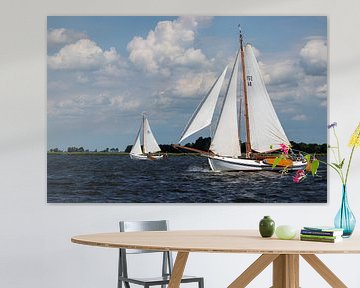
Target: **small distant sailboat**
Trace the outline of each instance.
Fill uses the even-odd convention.
[[[161,150],[152,132],[148,119],[143,114],[143,119],[136,137],[136,139],[129,154],[130,158],[136,160],[158,160],[164,158],[164,155],[156,154],[152,154],[161,151]],[[143,140],[143,147],[141,147],[141,135]]]
[[[248,43],[244,48],[242,32],[240,30],[240,47],[237,53],[216,127],[212,137],[209,152],[199,151],[203,157],[207,157],[211,169],[215,171],[249,171],[272,170],[272,165],[276,157],[272,156],[264,156],[264,153],[270,153],[281,149],[281,144],[291,146],[278,118],[264,83],[252,46]],[[210,125],[218,98],[225,76],[227,68],[226,67],[195,111],[180,138],[179,143],[191,135]],[[238,97],[237,92],[238,74],[240,58],[241,59],[245,124],[246,130],[246,153],[244,158],[241,152],[241,142],[239,130],[241,117],[237,105]],[[282,170],[285,165],[290,170],[299,170],[305,168],[306,162],[300,159],[282,159],[274,170]],[[188,148],[176,144],[177,147]]]

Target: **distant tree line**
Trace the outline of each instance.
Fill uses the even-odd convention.
[[[196,149],[204,151],[208,151],[210,147],[211,142],[211,138],[210,137],[202,138],[204,137],[200,137],[193,143],[188,143],[183,146]]]
[[[51,150],[50,148],[48,152],[62,152],[64,151],[58,148],[51,148]]]
[[[85,152],[85,149],[82,147],[68,147],[67,150],[67,152]]]
[[[298,143],[291,141],[290,141],[292,148],[295,151],[302,151],[311,154],[315,154],[313,153],[320,154],[326,154],[327,152],[328,145],[326,143],[322,144],[308,143],[304,143],[302,142]]]
[[[90,149],[84,149],[83,147],[79,147],[71,146],[73,147],[69,147],[65,150],[62,150],[58,148],[53,148],[49,149],[49,152],[70,152],[68,153],[75,152],[109,152],[113,153],[115,152],[119,152],[121,151],[117,148],[107,148],[103,150],[99,151],[96,149],[93,151],[88,150]]]
[[[327,154],[327,144],[305,143],[301,142],[299,143],[291,141],[291,146],[294,151],[300,151],[305,152],[311,154]],[[200,137],[193,143],[188,143],[183,146],[187,146],[185,147],[193,148],[204,151],[208,151],[210,146],[211,141],[211,137]],[[86,150],[82,147],[68,147],[66,152],[111,152],[112,153],[121,151],[117,148],[107,148],[103,150],[99,151],[96,149],[93,151]],[[160,144],[160,149],[161,147],[162,152],[171,153],[182,153],[185,151],[174,147],[170,144]],[[65,152],[57,148],[53,148],[48,151],[51,152]],[[128,145],[124,151],[128,153],[131,151],[132,145]],[[242,151],[246,151],[245,143],[241,143],[241,147]]]

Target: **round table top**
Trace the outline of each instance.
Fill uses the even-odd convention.
[[[297,238],[290,240],[283,240],[275,238],[262,238],[257,230],[192,230],[182,231],[177,231],[120,232],[112,233],[102,233],[86,235],[81,235],[72,237],[71,241],[75,243],[94,246],[131,249],[152,250],[171,251],[194,252],[235,253],[268,254],[319,254],[360,253],[360,239],[359,235],[355,235],[340,242],[336,243],[332,243],[301,241]]]

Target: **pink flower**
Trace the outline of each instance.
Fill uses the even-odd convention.
[[[289,149],[285,144],[280,144],[281,151],[286,155],[288,155]]]
[[[304,170],[297,170],[295,176],[293,177],[293,181],[294,183],[298,183],[303,180],[306,176],[306,174]]]

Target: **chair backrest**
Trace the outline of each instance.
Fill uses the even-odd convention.
[[[121,221],[119,222],[120,226],[120,231],[123,232],[147,231],[167,231],[168,229],[168,221],[166,220],[156,220],[154,221]]]
[[[172,254],[168,251],[163,252],[159,251],[142,250],[130,249],[119,249],[119,276],[128,277],[127,260],[127,254],[152,253],[159,253],[159,252],[163,253],[162,268],[162,276],[171,275],[172,271],[173,263]],[[149,231],[167,231],[169,226],[167,220],[159,220],[155,221],[119,221],[120,228],[120,232],[126,232]]]
[[[120,228],[120,232],[127,232],[148,231],[167,231],[169,226],[167,220],[157,220],[153,221],[121,221],[119,222]],[[159,251],[144,250],[130,249],[126,249],[126,254],[150,253],[159,252]]]

